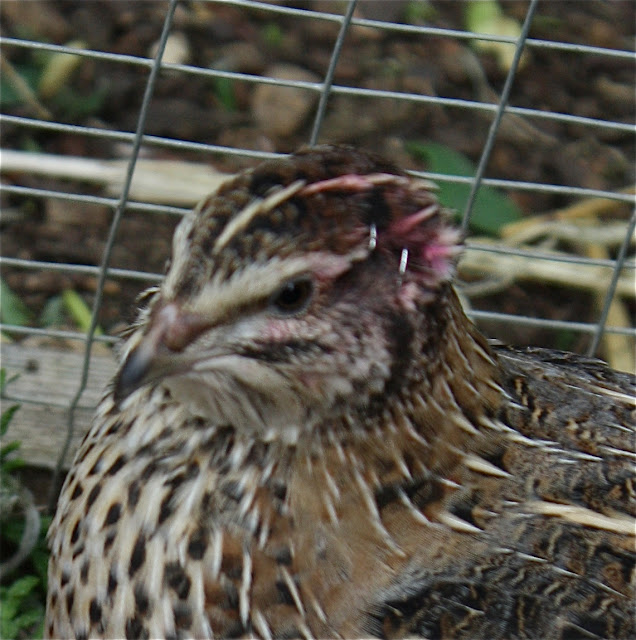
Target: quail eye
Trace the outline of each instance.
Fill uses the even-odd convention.
[[[313,293],[313,283],[308,277],[304,277],[288,281],[275,293],[270,302],[270,306],[278,312],[284,314],[289,315],[301,312],[307,307]]]

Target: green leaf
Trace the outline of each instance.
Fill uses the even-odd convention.
[[[105,87],[101,87],[93,91],[87,95],[83,95],[72,87],[66,86],[62,86],[52,100],[57,110],[70,120],[80,120],[98,112],[104,103],[108,96],[108,92]]]
[[[563,330],[558,330],[555,334],[555,348],[564,351],[573,351],[575,347],[575,343],[578,337],[576,332],[569,330],[565,330],[561,329]]]
[[[24,466],[24,461],[18,458],[11,460],[7,460],[7,457],[21,446],[21,441],[11,441],[7,443],[0,443],[0,471],[3,473],[8,473],[20,467]],[[0,417],[0,439],[6,435],[9,425],[14,415],[21,405],[15,404],[3,411]],[[4,392],[4,385],[6,381],[6,371],[0,370],[0,386]]]
[[[19,374],[15,374],[11,376],[11,377],[7,379],[6,369],[0,368],[0,395],[4,395],[7,385],[19,378]]]
[[[23,518],[14,516],[16,515],[10,512],[9,514],[2,514],[7,516],[6,520],[2,520],[2,536],[4,541],[18,546],[22,537],[24,530],[24,522]]]
[[[481,185],[474,203],[469,226],[473,232],[497,236],[501,227],[522,218],[522,212],[511,199],[491,187]],[[435,143],[406,142],[406,149],[414,157],[425,162],[429,171],[448,175],[475,176],[475,166],[466,156],[443,145]],[[441,182],[439,185],[438,198],[443,205],[462,214],[470,193],[470,185]]]
[[[265,42],[268,46],[275,47],[280,47],[283,41],[283,32],[280,26],[277,23],[271,22],[266,24],[265,24],[262,30],[263,38]]]
[[[39,608],[34,608],[19,615],[14,618],[13,623],[18,629],[22,630],[26,630],[39,621],[43,613],[43,607]]]
[[[17,638],[20,631],[38,622],[42,613],[42,607],[34,604],[30,596],[34,590],[40,583],[40,578],[31,575],[20,578],[7,587],[0,589],[0,636],[4,639]]]
[[[404,19],[407,24],[424,25],[433,21],[438,15],[437,9],[428,2],[420,0],[412,0],[406,4],[404,12]]]
[[[20,578],[7,587],[5,594],[5,602],[18,603],[28,596],[39,583],[37,576],[28,575]]]
[[[7,590],[3,589],[0,593],[0,604],[2,605],[0,608],[0,637],[4,639],[9,640],[16,638],[19,630],[13,623],[13,619],[16,615],[19,603],[14,600],[9,602],[5,594]]]
[[[30,311],[22,301],[9,287],[2,278],[0,281],[0,321],[7,324],[22,326],[28,326],[31,322],[32,316]]]
[[[46,545],[45,539],[43,536],[41,547],[34,549],[31,555],[31,561],[44,588],[46,587],[47,582],[49,555]]]
[[[12,441],[0,447],[0,462],[10,454],[18,449],[21,445],[21,441]]]
[[[500,19],[503,13],[498,3],[493,0],[481,0],[477,2],[472,1],[465,4],[465,21],[467,28],[475,32],[492,33],[498,19]]]
[[[9,407],[9,408],[2,412],[0,419],[0,436],[4,436],[7,432],[8,426],[14,415],[21,405],[17,404]]]
[[[228,111],[233,112],[237,110],[236,100],[234,92],[234,82],[232,79],[219,77],[213,79],[215,94],[219,101]]]
[[[59,326],[64,324],[65,319],[64,302],[61,295],[57,295],[47,300],[39,318],[39,325],[43,327]]]
[[[0,106],[5,108],[17,105],[23,102],[22,98],[8,79],[6,74],[2,74],[0,78]],[[35,93],[41,72],[35,65],[16,65],[15,70],[24,81]]]
[[[38,84],[38,92],[40,96],[47,99],[55,97],[59,93],[61,89],[68,86],[74,73],[85,60],[82,56],[69,53],[53,52],[44,65]],[[83,40],[75,40],[66,44],[67,48],[83,49],[87,46]]]
[[[16,470],[25,467],[26,463],[23,459],[17,458],[9,460],[5,460],[0,457],[1,472],[9,474]],[[20,444],[18,441],[18,445]]]
[[[82,298],[78,293],[70,289],[67,289],[62,292],[62,297],[65,307],[79,328],[85,332],[89,329],[91,322],[91,311]],[[100,335],[104,332],[98,326],[95,331],[95,335]]]
[[[518,39],[521,33],[521,26],[519,22],[504,14],[498,2],[494,0],[481,0],[465,3],[465,23],[468,30],[473,32],[499,36],[503,36]],[[501,68],[505,71],[509,70],[515,54],[515,44],[477,39],[472,42],[476,48],[495,55]]]

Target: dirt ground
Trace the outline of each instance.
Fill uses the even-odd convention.
[[[178,6],[173,29],[178,60],[200,67],[267,75],[286,65],[291,72],[321,79],[327,69],[338,29],[336,22],[305,19],[223,4],[191,2]],[[345,42],[334,79],[336,84],[470,100],[496,100],[506,78],[506,66],[496,54],[477,50],[468,41],[354,26]],[[146,134],[265,151],[290,151],[308,141],[315,101],[282,123],[275,123],[277,101],[270,102],[253,83],[218,81],[173,71],[160,76],[149,111]],[[487,169],[488,177],[611,190],[634,184],[634,135],[620,131],[519,117],[504,122]],[[409,169],[427,169],[405,149],[405,141],[432,141],[454,149],[477,163],[490,125],[491,114],[433,104],[341,95],[331,97],[319,141],[344,142],[379,151]],[[611,57],[534,48],[525,57],[512,89],[512,105],[621,122],[634,122],[634,61]],[[85,48],[139,56],[151,56],[160,33],[167,2],[75,1],[2,3],[2,35],[62,44],[79,41]],[[112,215],[111,209],[38,198],[3,196],[2,253],[6,256],[74,264],[99,264]],[[145,68],[108,61],[85,59],[53,94],[39,99],[54,121],[134,132],[147,75]],[[531,37],[619,49],[634,48],[635,5],[631,2],[541,2],[530,32]],[[503,291],[472,300],[476,308],[565,320],[594,321],[599,313],[589,294],[540,283],[514,283]],[[177,216],[127,212],[122,222],[111,263],[115,267],[162,273]],[[93,158],[126,157],[127,145],[83,136],[3,124],[3,147]],[[48,303],[66,289],[76,290],[91,305],[97,279],[91,276],[3,268],[2,277],[38,319]],[[466,2],[395,2],[385,3],[361,2],[356,12],[359,17],[459,29],[466,28]],[[113,332],[134,316],[134,300],[143,283],[113,278],[108,281],[99,325]],[[518,344],[539,344],[584,350],[586,336],[489,323],[488,334]],[[519,190],[508,195],[527,217],[572,203],[571,197]],[[223,170],[235,171],[251,162],[233,157],[146,147],[145,157],[205,161]],[[2,55],[26,78],[43,73],[49,54],[6,45]],[[22,174],[2,176],[5,183],[101,195],[97,187]],[[522,22],[529,2],[501,2],[506,17]],[[3,112],[34,118],[32,105],[4,100]],[[277,3],[342,13],[343,2]],[[626,206],[613,213],[619,219],[630,214]],[[63,317],[58,326],[71,327]]]

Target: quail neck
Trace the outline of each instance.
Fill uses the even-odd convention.
[[[175,232],[172,261],[162,285],[150,292],[120,351],[120,367],[66,478],[52,527],[46,634],[50,637],[509,637],[518,635],[566,637],[577,631],[627,637],[634,630],[628,604],[633,596],[634,490],[629,441],[634,437],[633,379],[588,360],[554,352],[491,348],[463,313],[451,282],[462,239],[426,182],[415,180],[379,157],[343,146],[308,149],[240,174],[200,204]]]

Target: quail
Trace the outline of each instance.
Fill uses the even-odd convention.
[[[635,376],[611,370],[600,361],[551,350],[490,345],[463,313],[452,281],[463,238],[429,187],[376,155],[347,147],[320,146],[266,162],[233,178],[183,219],[175,234],[171,264],[161,285],[149,293],[121,348],[119,370],[99,406],[64,484],[49,535],[51,552],[45,634],[51,638],[488,638],[635,638]]]

